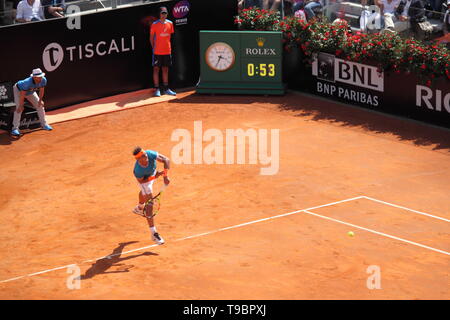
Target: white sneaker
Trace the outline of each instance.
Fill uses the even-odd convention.
[[[143,205],[140,204],[136,206],[132,211],[134,213],[142,216],[143,214]]]
[[[152,234],[152,240],[159,245],[161,245],[165,243],[164,239],[156,232]]]

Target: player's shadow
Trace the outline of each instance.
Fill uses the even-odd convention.
[[[20,130],[21,135],[19,137],[15,137],[11,135],[9,131],[6,131],[2,129],[0,131],[0,145],[9,145],[19,140],[24,136],[28,134],[30,134],[37,131],[41,131],[44,130],[40,128],[36,128],[34,129],[26,129]]]
[[[285,96],[279,95],[266,95],[262,94],[256,95],[234,94],[233,95],[225,94],[201,94],[195,93],[183,97],[179,97],[176,99],[167,101],[170,104],[220,104],[231,105],[235,104],[244,105],[250,105],[253,103],[276,103],[280,104],[284,102]],[[186,92],[187,90],[183,91],[179,90],[178,92]],[[190,88],[194,91],[196,88]]]
[[[154,93],[155,93],[153,88],[149,88],[151,89],[146,89],[142,92],[136,93],[131,93],[125,98],[120,101],[116,102],[116,106],[123,108],[130,104],[136,103],[142,101],[147,100],[151,98],[160,99],[158,102],[163,102],[170,101],[175,98],[170,96],[163,93],[160,94],[162,94],[161,98],[156,98],[154,97]],[[167,98],[168,100],[164,99]]]
[[[9,145],[13,143],[18,138],[13,138],[10,134],[9,132],[5,131],[0,131],[0,145]]]
[[[92,278],[97,275],[102,274],[120,273],[129,272],[130,269],[134,267],[134,265],[128,265],[121,262],[143,256],[147,256],[158,255],[157,253],[149,252],[145,252],[140,254],[130,255],[125,257],[121,257],[123,250],[127,245],[132,244],[138,241],[131,241],[129,242],[119,243],[119,245],[107,256],[96,261],[84,274],[80,276],[80,280],[84,280]],[[107,271],[112,267],[119,267],[117,270]]]
[[[128,94],[125,98],[117,102],[116,101],[116,106],[121,107],[126,107],[127,105],[135,103],[148,99],[153,96],[153,89],[146,89],[145,92],[136,93],[132,93]]]

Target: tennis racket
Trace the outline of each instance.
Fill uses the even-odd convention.
[[[163,192],[167,187],[169,185],[163,184],[157,195],[146,201],[144,205],[143,211],[143,216],[147,218],[151,218],[155,216],[159,213],[161,204],[161,196]]]

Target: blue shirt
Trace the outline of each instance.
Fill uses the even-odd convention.
[[[25,79],[17,82],[17,88],[21,91],[27,91],[26,95],[30,95],[37,91],[41,88],[45,87],[47,83],[47,80],[44,76],[39,84],[35,84],[32,77],[29,77]]]
[[[147,167],[142,167],[136,159],[136,162],[134,168],[134,174],[136,178],[142,178],[147,175],[150,176],[154,176],[156,173],[156,165],[157,167],[156,160],[158,154],[156,151],[150,150],[146,150],[145,153],[147,154],[149,161]]]

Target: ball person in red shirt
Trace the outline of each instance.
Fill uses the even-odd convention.
[[[161,88],[163,94],[176,95],[176,93],[169,88],[169,69],[172,65],[171,46],[171,36],[174,32],[174,27],[172,22],[167,19],[168,12],[166,7],[159,7],[159,20],[155,21],[151,26],[150,33],[150,41],[153,53],[153,59],[152,63],[153,67],[153,78],[155,90],[154,96],[161,97]],[[162,75],[163,85],[160,89],[159,78],[160,69],[162,69]]]

